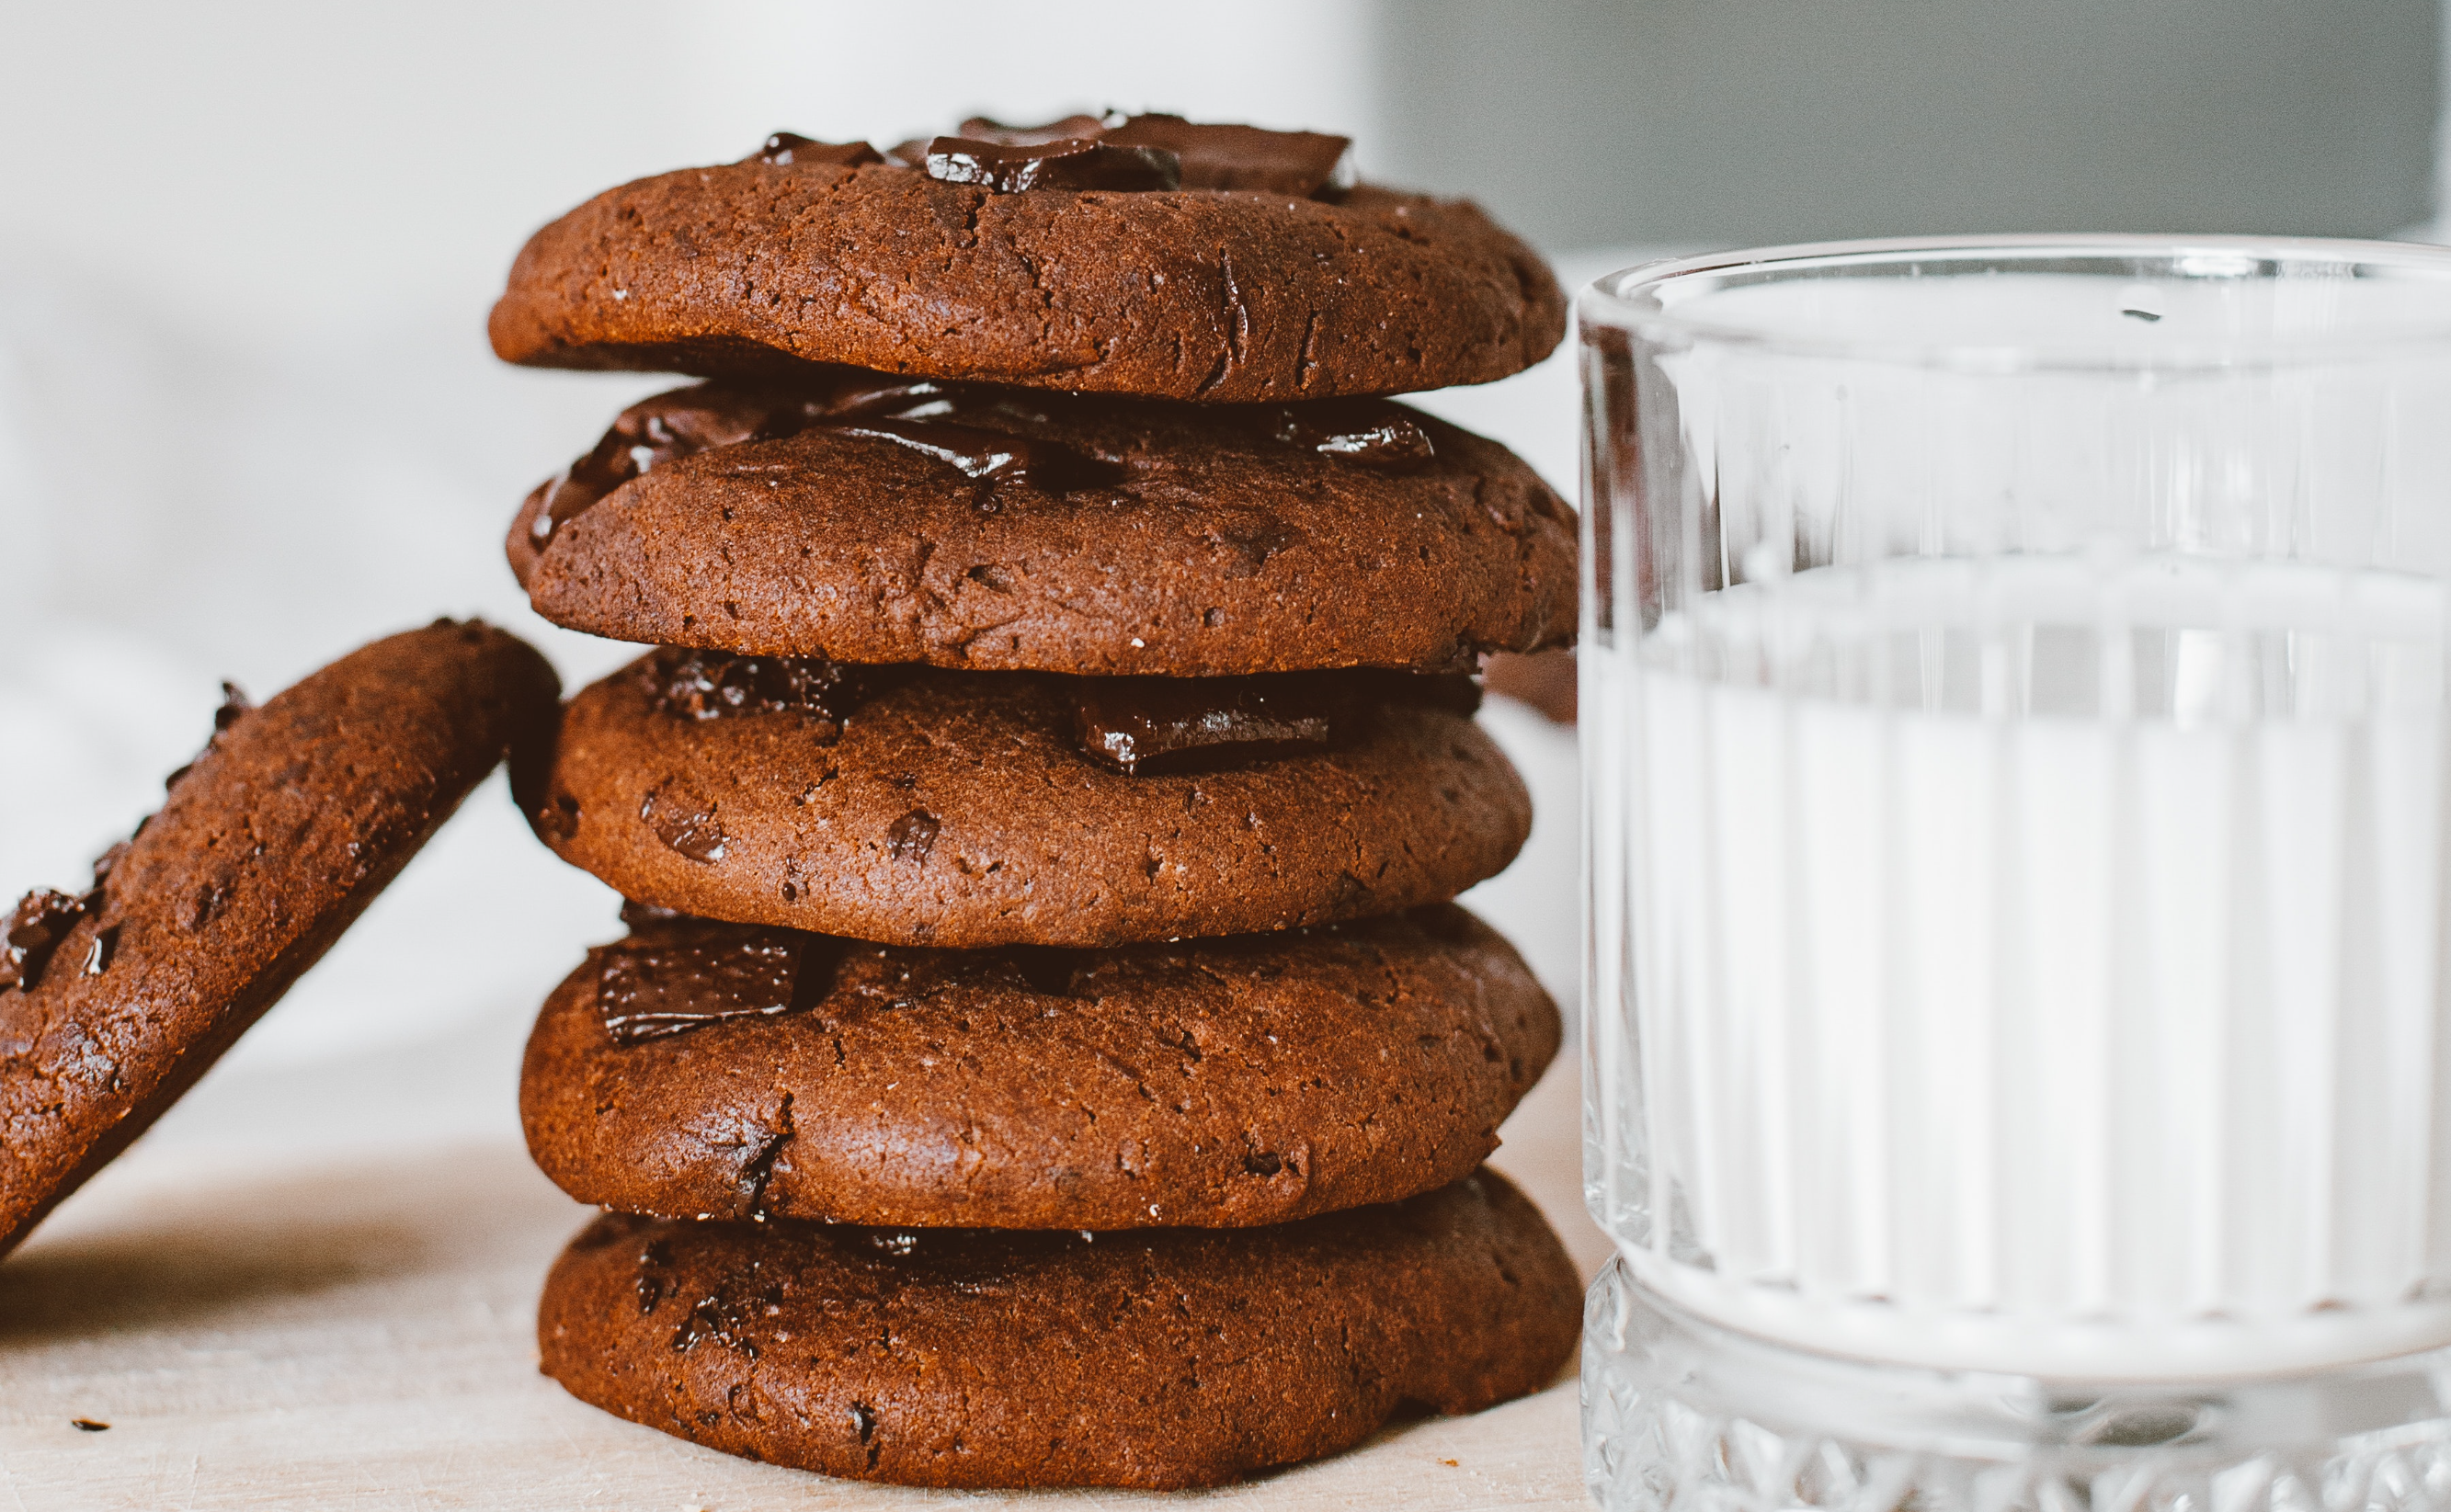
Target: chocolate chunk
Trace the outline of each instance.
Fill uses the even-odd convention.
[[[234,682],[224,680],[221,684],[224,697],[221,704],[215,712],[213,722],[216,736],[227,731],[256,706]]]
[[[51,956],[87,910],[81,899],[52,890],[37,890],[23,896],[0,932],[0,992],[14,988],[29,992],[37,986]]]
[[[677,779],[669,779],[652,791],[641,800],[639,815],[666,847],[688,859],[702,864],[712,864],[726,855],[728,838],[717,820],[715,806]]]
[[[831,426],[850,435],[892,442],[950,464],[972,480],[992,482],[1029,481],[1049,493],[1110,481],[1118,473],[1110,465],[1050,441],[929,420],[882,419]]]
[[[647,665],[658,708],[665,713],[700,721],[736,715],[794,713],[823,726],[811,734],[825,741],[838,736],[843,721],[868,690],[854,669],[826,659],[739,656],[720,652],[672,648]]]
[[[823,991],[808,936],[771,931],[725,932],[701,926],[670,939],[633,939],[603,950],[599,961],[597,1000],[606,1032],[618,1044],[627,1046],[730,1019],[777,1015],[814,1000]]]
[[[1171,114],[1143,114],[1108,128],[1097,139],[1110,146],[1156,148],[1173,154],[1180,164],[1181,187],[1187,189],[1230,189],[1283,193],[1305,198],[1333,196],[1355,183],[1350,162],[1350,138],[1308,131],[1275,131],[1245,125],[1193,123]]]
[[[578,835],[581,810],[576,798],[566,793],[556,795],[537,812],[536,824],[539,833],[550,841],[566,843]]]
[[[1084,677],[1073,679],[1074,737],[1085,754],[1130,776],[1209,766],[1325,745],[1340,728],[1368,719],[1373,709],[1389,704],[1427,705],[1468,716],[1478,709],[1480,691],[1469,677],[1360,669],[1229,677],[1177,678],[1150,677]]]
[[[115,952],[120,926],[113,924],[102,927],[94,933],[83,965],[83,974],[89,976],[101,975],[107,971]]]
[[[1078,113],[1037,127],[1011,127],[986,117],[971,117],[961,123],[958,134],[961,138],[1008,146],[1041,146],[1069,139],[1097,138],[1108,128],[1122,124],[1127,118],[1120,112],[1111,111],[1103,116]]]
[[[997,389],[839,368],[814,380],[787,386],[710,383],[651,398],[624,411],[590,452],[531,493],[524,511],[527,557],[514,552],[514,566],[524,576],[558,530],[627,482],[657,467],[696,453],[755,441],[780,440],[818,426],[833,425],[918,449],[962,468],[969,476],[999,481],[1026,476],[1051,488],[1086,486],[1109,480],[1115,469],[1050,442],[938,423],[945,417],[993,413],[1029,422],[1035,418]]]
[[[709,448],[755,439],[771,418],[772,407],[752,394],[710,384],[656,397],[623,411],[593,450],[532,492],[529,532],[533,546],[540,553],[555,531],[631,480],[658,464]]]
[[[1212,678],[1100,677],[1075,680],[1075,736],[1083,752],[1124,773],[1135,775],[1174,769],[1221,756],[1242,757],[1325,746],[1330,735],[1329,703],[1317,680],[1297,676]]]
[[[829,144],[788,131],[778,131],[770,136],[752,160],[776,166],[817,164],[855,167],[885,162],[884,157],[867,141],[858,141],[842,144]]]
[[[1391,473],[1418,472],[1436,465],[1436,450],[1427,431],[1397,406],[1369,401],[1329,402],[1285,407],[1279,411],[1276,434],[1287,443]]]
[[[981,187],[998,194],[1045,189],[1137,191],[1174,189],[1181,182],[1181,167],[1174,154],[1154,147],[1108,146],[1093,138],[1068,138],[1038,144],[1010,144],[942,135],[929,142],[924,162],[928,176],[942,182]]]
[[[887,828],[887,852],[892,859],[924,863],[941,828],[940,822],[933,815],[915,809],[901,815]]]

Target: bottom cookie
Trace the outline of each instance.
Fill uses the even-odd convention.
[[[1220,1483],[1355,1445],[1409,1402],[1447,1415],[1475,1411],[1547,1385],[1572,1355],[1581,1293],[1570,1260],[1538,1210],[1502,1178],[1488,1170],[1411,1200],[1252,1229],[1079,1234],[658,1221],[606,1214],[574,1239],[546,1280],[539,1324],[542,1368],[581,1401],[721,1451],[837,1476],[944,1487],[1110,1486],[1170,1488]]]

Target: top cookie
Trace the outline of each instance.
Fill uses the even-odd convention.
[[[498,355],[529,365],[667,370],[713,376],[783,377],[814,361],[911,375],[1220,403],[1382,395],[1502,379],[1543,358],[1564,334],[1564,294],[1540,258],[1470,203],[1319,181],[1317,137],[1140,117],[1010,132],[978,121],[911,154],[925,166],[883,158],[861,143],[837,147],[780,136],[749,161],[656,175],[605,192],[538,232],[520,252],[489,325]]]
[[[541,756],[551,734],[559,684],[547,662],[524,643],[485,624],[444,622],[372,643],[255,709],[233,695],[206,751],[173,777],[164,809],[96,864],[94,886],[82,895],[32,893],[0,930],[0,1253],[144,1129],[324,952],[510,748]]]

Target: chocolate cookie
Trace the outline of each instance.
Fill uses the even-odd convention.
[[[1502,754],[1451,699],[1470,682],[1401,674],[1326,673],[1266,679],[1065,678],[1037,675],[859,668],[663,650],[580,692],[566,708],[547,787],[522,794],[539,833],[557,853],[636,899],[696,915],[895,944],[1094,946],[1278,929],[1381,913],[1450,897],[1505,866],[1529,834],[1529,797]]]
[[[1546,1386],[1572,1355],[1581,1292],[1572,1264],[1537,1209],[1500,1177],[1486,1171],[1413,1200],[1253,1229],[1056,1234],[598,1219],[563,1253],[545,1283],[539,1329],[543,1369],[585,1403],[718,1450],[837,1476],[933,1486],[1202,1486],[1338,1451],[1364,1440],[1406,1402],[1449,1414],[1468,1413]]]
[[[1257,132],[1232,143],[1212,134],[1240,128],[1120,128],[1085,121],[1052,144],[943,138],[887,161],[861,143],[832,147],[794,138],[738,164],[669,172],[606,191],[537,233],[520,252],[489,324],[495,352],[510,362],[547,366],[666,370],[717,376],[774,376],[826,362],[923,376],[1218,403],[1266,402],[1399,393],[1501,379],[1545,357],[1564,333],[1564,295],[1541,259],[1471,204],[1368,187],[1339,188],[1302,145],[1253,149],[1253,140],[1312,134]]]
[[[675,1217],[794,1217],[875,1225],[1070,1229],[1258,1226],[1409,1196],[1467,1175],[1498,1144],[1498,1127],[1555,1055],[1560,1031],[1557,1009],[1509,945],[1461,908],[1440,904],[1380,919],[1280,933],[1091,952],[1040,948],[962,951],[884,946],[696,920],[641,924],[630,938],[598,950],[552,994],[526,1048],[521,1114],[536,1163],[575,1199],[618,1210]]]
[[[1471,671],[1480,653],[1565,645],[1576,619],[1575,520],[1552,490],[1505,448],[1403,406],[1370,399],[1214,411],[1155,401],[1084,398],[823,368],[794,386],[706,383],[633,405],[589,455],[530,496],[510,537],[509,557],[539,613],[564,626],[615,638],[762,654],[1007,670],[1213,676],[1359,665]]]
[[[58,1202],[137,1136],[305,971],[514,745],[541,752],[559,692],[552,669],[527,645],[484,624],[443,622],[367,645],[255,709],[233,695],[205,753],[171,779],[164,809],[96,864],[93,887],[84,894],[31,893],[10,917],[0,966],[0,1251],[17,1242]]]

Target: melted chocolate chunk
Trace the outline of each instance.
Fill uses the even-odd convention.
[[[887,828],[887,852],[893,860],[907,860],[916,864],[924,863],[941,829],[940,821],[933,815],[922,810],[914,809],[898,817]]]
[[[527,549],[540,555],[559,529],[632,480],[681,458],[728,445],[787,438],[815,428],[834,428],[916,449],[985,481],[1029,480],[1049,490],[1090,486],[1112,481],[1117,469],[1051,441],[946,422],[993,414],[1028,424],[1046,422],[993,387],[898,378],[841,367],[813,381],[790,386],[710,383],[653,398],[625,410],[589,453],[530,493],[526,512]],[[525,578],[533,557],[514,563]]]
[[[829,144],[788,131],[779,131],[771,135],[752,160],[776,166],[817,164],[854,167],[885,162],[884,158],[870,143],[863,141],[841,144]]]
[[[1137,677],[1083,677],[1072,680],[1075,739],[1086,755],[1128,775],[1161,774],[1325,747],[1340,725],[1366,718],[1373,708],[1393,703],[1428,705],[1469,716],[1479,705],[1479,690],[1469,677],[1360,670],[1200,678]]]
[[[1041,146],[1069,139],[1095,138],[1109,128],[1121,125],[1127,119],[1122,112],[1110,111],[1102,116],[1079,112],[1044,125],[1032,127],[1010,126],[983,116],[968,118],[961,123],[958,133],[961,138],[1008,146]]]
[[[1265,191],[1308,198],[1332,196],[1353,186],[1349,138],[1307,131],[1275,131],[1245,125],[1193,123],[1171,114],[1143,114],[1108,127],[1098,138],[1108,145],[1150,147],[1172,153],[1179,162],[1183,188]]]
[[[221,684],[224,699],[215,712],[213,722],[216,736],[227,731],[255,707],[251,700],[234,682],[224,680]]]
[[[1330,734],[1329,705],[1314,678],[1272,677],[1204,678],[1108,677],[1077,679],[1074,706],[1076,740],[1088,755],[1127,775],[1141,775],[1181,768],[1221,756],[1246,757],[1295,750],[1324,748]]]
[[[1280,409],[1276,434],[1284,442],[1389,473],[1407,473],[1424,470],[1436,464],[1436,451],[1429,433],[1399,407],[1375,402],[1327,402]]]
[[[541,553],[556,531],[628,481],[662,463],[710,448],[759,438],[783,405],[762,393],[712,383],[652,398],[622,412],[592,451],[531,493],[528,533],[534,549]]]
[[[1037,144],[1011,144],[941,135],[928,143],[924,168],[931,178],[946,183],[982,187],[996,194],[1041,189],[1139,191],[1174,189],[1181,183],[1181,167],[1173,153],[1147,147],[1111,146],[1090,137],[1065,138]]]
[[[617,1044],[627,1046],[733,1019],[773,1016],[804,1007],[823,995],[828,977],[812,937],[784,932],[729,930],[697,923],[694,928],[676,923],[660,926],[657,933],[604,948],[599,957],[597,1000],[606,1032]]]
[[[947,463],[972,480],[985,482],[1029,481],[1051,493],[1112,481],[1117,471],[1110,465],[1050,441],[930,420],[879,419],[833,426],[849,435],[891,442]]]
[[[29,992],[37,986],[52,955],[86,912],[84,900],[55,891],[36,890],[22,897],[0,931],[0,992],[13,988]]]
[[[811,732],[823,741],[838,737],[844,719],[875,684],[875,677],[862,677],[860,669],[824,659],[744,656],[714,651],[671,648],[650,661],[646,670],[660,711],[700,721],[737,715],[799,714],[824,728]]]
[[[715,805],[676,779],[669,779],[648,793],[641,802],[639,814],[662,844],[687,859],[701,864],[714,864],[727,854],[728,839],[717,819]]]

